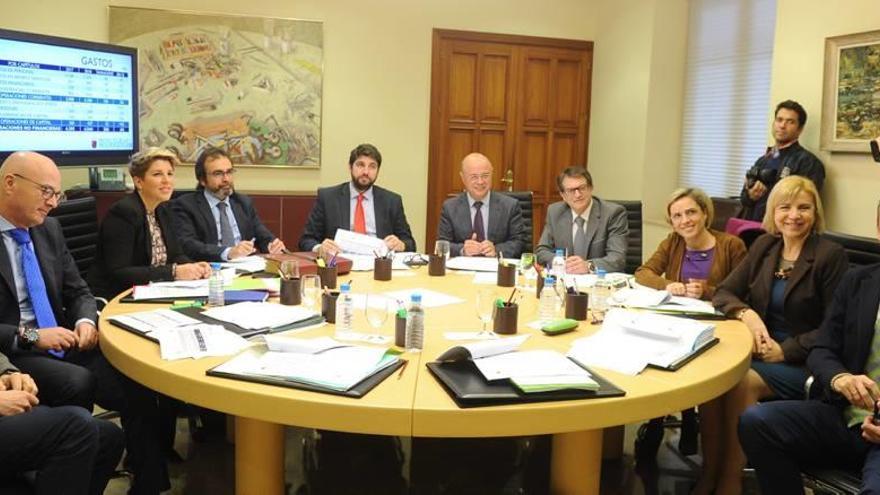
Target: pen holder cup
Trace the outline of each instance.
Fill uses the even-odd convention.
[[[544,284],[544,277],[543,277],[539,275],[536,280],[536,298],[540,298],[541,292],[543,290]]]
[[[571,319],[580,321],[584,321],[587,319],[588,299],[588,294],[579,292],[580,293],[567,293],[565,299],[565,317]]]
[[[500,287],[515,287],[516,283],[516,266],[511,264],[499,264],[497,271],[497,285]]]
[[[326,287],[330,289],[335,289],[337,286],[337,266],[332,266],[320,267],[320,265],[317,269],[317,273],[320,278],[322,287]]]
[[[375,258],[374,263],[373,279],[379,281],[390,281],[392,278],[392,258]]]
[[[399,347],[403,348],[405,347],[406,317],[395,316],[395,345]]]
[[[429,276],[445,276],[445,257],[432,254],[429,257]]]
[[[297,305],[301,304],[301,278],[286,279],[282,278],[280,281],[280,303],[283,305]]]
[[[326,293],[322,293],[321,298],[321,308],[322,314],[327,322],[328,323],[335,323],[336,302],[339,295],[339,291],[333,291],[328,294]]]
[[[513,303],[508,303],[504,302],[502,307],[495,307],[494,314],[493,329],[496,334],[508,335],[509,334],[517,334],[518,305]]]

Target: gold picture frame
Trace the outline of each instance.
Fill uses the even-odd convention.
[[[880,135],[880,30],[875,31],[825,38],[825,56],[821,137],[821,149],[830,151],[870,153],[869,141]]]

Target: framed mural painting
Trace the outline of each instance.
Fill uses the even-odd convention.
[[[110,6],[110,42],[139,48],[140,146],[159,146],[174,150],[184,162],[193,162],[207,146],[225,149],[236,164],[247,166],[280,166],[298,168],[317,168],[320,164],[323,65],[323,27],[321,22],[287,19],[197,13]]]
[[[868,142],[880,135],[880,30],[863,33],[825,38],[825,55],[821,141],[822,149],[830,151],[857,152],[868,153],[870,149]]]

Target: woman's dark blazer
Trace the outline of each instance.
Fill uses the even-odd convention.
[[[814,343],[818,329],[831,304],[834,291],[848,268],[847,256],[842,246],[815,233],[807,238],[800,254],[789,276],[783,298],[783,310],[790,337],[780,343],[786,362],[795,364],[804,362]],[[755,310],[766,323],[774,276],[784,243],[780,236],[764,234],[753,243],[745,260],[734,269],[718,288],[713,299],[714,306],[729,317],[735,316],[737,312],[747,307]]]
[[[173,233],[173,213],[167,202],[160,204],[155,211],[157,221],[162,232],[167,252],[167,264],[159,266],[151,266],[152,246],[144,203],[136,191],[127,195],[111,206],[101,225],[97,252],[95,262],[90,270],[88,280],[94,294],[101,297],[111,298],[134,285],[140,285],[155,281],[172,281],[172,263],[189,263]]]

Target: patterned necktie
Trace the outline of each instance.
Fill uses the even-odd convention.
[[[483,222],[483,218],[481,212],[481,208],[483,204],[481,201],[474,202],[475,214],[473,222],[473,231],[476,235],[476,241],[481,242],[485,240],[485,230]]]
[[[866,375],[876,382],[880,379],[880,312],[879,310],[876,320],[875,318],[874,333],[871,344],[871,349],[867,360],[865,366]],[[849,404],[844,411],[844,418],[850,427],[861,424],[867,416],[873,414],[873,411],[868,411]]]
[[[45,284],[32,243],[31,238],[27,229],[17,228],[9,231],[10,235],[19,244],[21,255],[21,261],[29,297],[35,316],[38,328],[49,328],[56,327],[57,323],[49,300]],[[50,353],[60,358],[64,357],[64,351],[49,350]]]
[[[224,202],[220,202],[216,205],[219,211],[220,227],[220,245],[223,247],[232,247],[235,245],[234,238],[227,211],[228,204]]]
[[[587,242],[584,228],[585,220],[583,217],[579,216],[575,218],[575,222],[577,225],[577,230],[574,239],[574,253],[582,258],[587,259]]]
[[[357,199],[357,203],[355,209],[354,221],[353,230],[357,233],[366,234],[366,228],[365,215],[363,203],[364,197],[364,193],[359,193]]]

